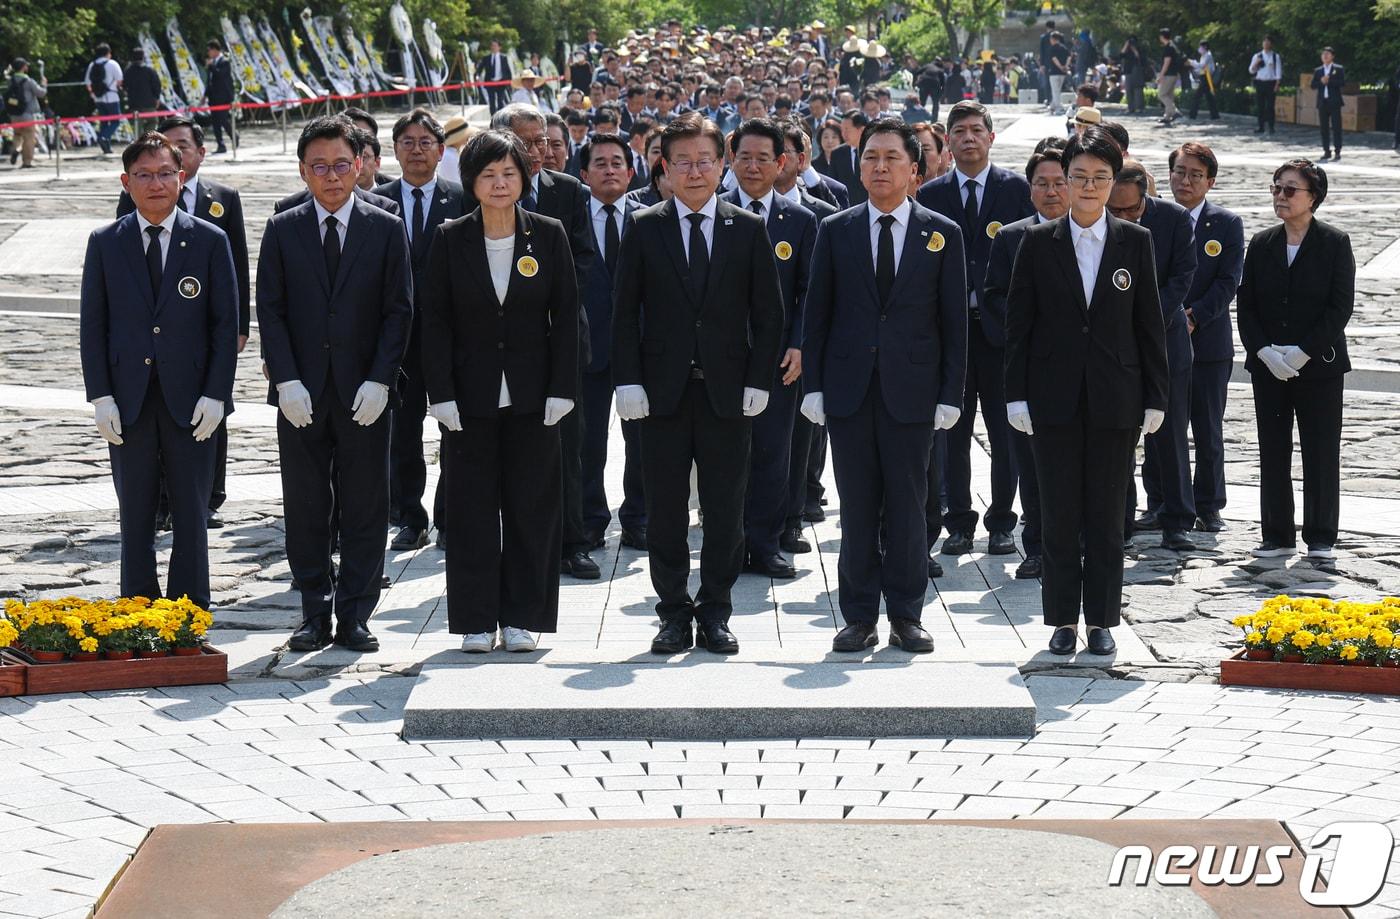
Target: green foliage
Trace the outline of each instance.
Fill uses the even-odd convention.
[[[941,22],[932,14],[922,11],[913,11],[904,20],[890,25],[881,36],[882,42],[886,43],[895,59],[902,60],[904,54],[911,54],[921,63],[930,61],[949,52],[948,38]]]
[[[55,79],[69,70],[75,57],[83,57],[96,21],[96,13],[91,7],[52,3],[47,0],[6,0],[6,12],[0,16],[0,66],[8,66],[13,57],[22,56],[32,61],[44,59],[47,73]],[[30,71],[37,75],[37,67]]]

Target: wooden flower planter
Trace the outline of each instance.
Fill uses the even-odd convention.
[[[198,655],[132,659],[123,661],[103,660],[88,662],[67,661],[60,663],[30,665],[0,650],[0,696],[31,695],[100,690],[146,688],[167,686],[225,683],[228,677],[228,658],[223,652],[206,645]]]
[[[1292,663],[1247,660],[1242,651],[1221,662],[1219,681],[1220,685],[1236,685],[1278,688],[1400,695],[1400,668],[1362,665]]]

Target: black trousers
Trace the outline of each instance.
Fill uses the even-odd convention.
[[[428,530],[429,519],[422,500],[426,488],[427,470],[423,446],[423,435],[427,406],[427,395],[420,373],[413,376],[401,376],[399,387],[400,406],[392,408],[390,456],[389,464],[391,507],[400,526]]]
[[[1267,126],[1270,132],[1274,131],[1276,114],[1275,105],[1276,81],[1255,80],[1253,83],[1256,94],[1257,106],[1257,126],[1262,129]]]
[[[1343,145],[1342,114],[1342,104],[1340,100],[1334,103],[1319,108],[1318,113],[1322,147],[1326,151],[1333,150],[1340,154]]]
[[[947,466],[948,454],[947,431],[935,431],[932,437],[929,459],[926,470],[925,520],[926,538],[926,548],[931,554],[944,529],[944,510],[948,499],[947,477],[943,474]]]
[[[732,612],[731,589],[743,567],[743,508],[748,476],[752,422],[748,417],[720,418],[714,412],[704,381],[691,381],[672,415],[651,415],[642,420],[642,461],[648,525],[648,548],[653,586],[659,598],[655,611],[663,621],[728,621]],[[690,472],[693,463],[697,469],[699,498],[703,517],[703,541],[700,563],[700,587],[693,601],[688,590],[690,559],[688,543]]]
[[[293,579],[301,589],[304,620],[334,614],[339,621],[367,623],[378,601],[384,565],[385,540],[388,512],[388,466],[390,417],[387,410],[370,426],[359,425],[335,393],[334,384],[328,379],[310,425],[297,429],[278,413],[278,443],[282,482],[287,555]],[[333,505],[338,506],[339,571],[333,574],[332,561]],[[347,498],[336,505],[336,492]]]
[[[176,599],[186,595],[202,608],[209,609],[210,599],[208,547],[206,522],[214,458],[214,441],[195,442],[192,428],[170,414],[157,379],[153,376],[138,417],[123,421],[123,444],[108,446],[118,504],[121,541],[121,595]],[[173,537],[166,591],[161,590],[157,574],[155,546],[155,522],[163,461],[173,523]]]
[[[223,149],[225,146],[223,137],[226,131],[232,140],[233,131],[230,110],[221,110],[210,113],[217,149]]]
[[[860,408],[852,416],[827,418],[835,476],[841,507],[841,544],[838,565],[838,599],[845,622],[876,622],[882,595],[888,617],[920,621],[928,580],[928,563],[924,507],[931,473],[928,468],[934,431],[932,423],[900,423],[890,415],[881,396],[878,375],[873,375]]]
[[[1038,557],[1043,554],[1042,531],[1041,498],[1038,480],[1035,467],[1032,437],[1013,430],[1011,434],[1017,466],[1018,483],[1023,520],[1022,547],[1026,557]]]
[[[1143,482],[1147,497],[1147,509],[1156,513],[1164,529],[1191,530],[1196,518],[1188,435],[1191,407],[1192,351],[1185,319],[1179,318],[1166,332],[1169,375],[1168,406],[1163,424],[1157,432],[1144,438]],[[1137,497],[1136,484],[1132,477],[1136,456],[1134,452],[1129,455],[1125,532],[1131,532]]]
[[[557,630],[560,546],[562,541],[560,441],[558,429],[544,425],[542,413],[516,414],[506,409],[495,418],[461,418],[463,431],[446,433],[443,445],[445,501],[453,525],[446,555],[449,632],[456,634],[492,632],[500,625],[540,632]]]
[[[509,85],[504,85],[500,86],[491,86],[485,87],[489,109],[492,114],[509,103],[511,89]]]
[[[1303,540],[1307,546],[1334,546],[1338,535],[1340,504],[1340,435],[1342,423],[1343,377],[1279,381],[1266,371],[1252,374],[1259,452],[1261,519],[1262,540],[1284,546],[1295,546],[1294,499],[1292,479],[1293,425],[1296,416],[1303,466]]]
[[[816,466],[816,487],[820,489],[821,467],[824,467],[826,439],[825,426],[812,424],[799,410],[794,419],[793,436],[790,450],[785,529],[802,528],[803,524],[802,514],[807,508],[812,467]],[[820,508],[820,493],[810,502]],[[805,392],[798,395],[799,404]],[[821,449],[818,454],[818,441]]]
[[[979,398],[991,454],[991,502],[981,519],[989,532],[1012,532],[1017,522],[1012,505],[1016,495],[1017,475],[1006,412],[1004,376],[1004,350],[990,344],[975,312],[968,328],[967,376],[959,421],[945,433],[946,455],[945,468],[948,509],[942,520],[948,532],[970,534],[975,531],[979,516],[973,505],[971,489],[971,445]],[[931,491],[929,501],[937,500],[937,491]]]
[[[562,533],[561,554],[566,556],[578,552],[587,552],[591,547],[589,539],[585,537],[583,509],[581,458],[585,436],[583,413],[576,404],[574,409],[558,422],[562,473],[561,480]]]
[[[1112,627],[1120,622],[1123,562],[1123,508],[1130,462],[1141,428],[1107,429],[1092,428],[1082,399],[1080,409],[1067,425],[1037,424],[1031,439],[1041,499],[1043,547],[1042,605],[1045,624],[1053,626],[1075,625],[1079,621],[1081,605],[1086,625]]]
[[[582,508],[584,531],[592,533],[605,533],[613,517],[604,482],[614,389],[609,370],[596,373],[583,373],[580,410],[583,416],[583,446],[581,454]],[[619,424],[624,442],[623,498],[618,513],[619,524],[626,529],[645,527],[647,523],[642,467],[641,442],[641,422],[620,420]]]
[[[1203,99],[1207,102],[1212,120],[1218,118],[1219,114],[1215,93],[1211,90],[1203,76],[1197,80],[1195,93],[1193,95],[1192,105],[1190,115],[1193,119],[1197,117]]]
[[[1218,512],[1226,506],[1226,488],[1224,466],[1223,420],[1233,362],[1226,361],[1198,361],[1193,364],[1191,386],[1191,432],[1195,450],[1195,465],[1193,489],[1197,515],[1212,511]]]
[[[227,418],[224,418],[210,439],[214,448],[214,461],[209,506],[210,512],[219,509],[226,500],[226,472],[228,445]],[[164,516],[170,514],[170,507],[166,479],[165,460],[161,460],[158,506],[158,516]]]
[[[752,419],[752,442],[750,472],[744,510],[744,529],[746,550],[751,556],[766,557],[779,553],[779,542],[783,529],[787,524],[794,424],[801,390],[797,384],[782,385],[780,371],[775,373],[769,392],[769,401],[764,411]]]

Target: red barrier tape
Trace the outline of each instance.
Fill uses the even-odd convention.
[[[456,90],[470,88],[511,86],[512,80],[466,82],[433,86],[422,86],[409,89],[365,92],[350,94],[331,94],[315,97],[299,97],[293,100],[236,103],[211,106],[193,106],[180,110],[168,110],[110,115],[73,116],[60,118],[7,123],[9,127],[15,129],[61,123],[118,121],[139,118],[155,118],[192,113],[203,113],[225,111],[236,109],[263,109],[301,104],[316,104],[329,101],[344,101],[432,92]],[[545,82],[563,81],[563,76],[538,78]]]

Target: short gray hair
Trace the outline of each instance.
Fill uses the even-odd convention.
[[[516,123],[522,121],[528,121],[538,124],[541,130],[545,130],[546,122],[544,115],[535,107],[526,103],[509,103],[500,109],[492,116],[490,124],[492,130],[514,130]]]

